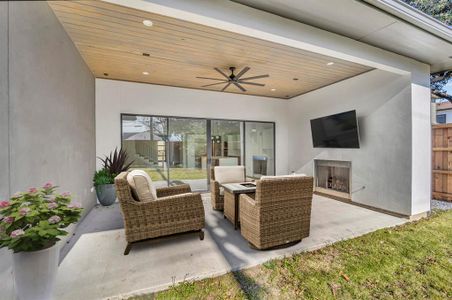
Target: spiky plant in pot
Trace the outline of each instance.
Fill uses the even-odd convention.
[[[114,148],[116,149],[111,152],[103,158],[97,157],[103,162],[103,167],[94,174],[93,181],[94,185],[96,189],[96,193],[99,201],[102,205],[107,206],[111,205],[115,202],[116,198],[114,186],[114,178],[120,173],[128,170],[133,163],[133,160],[129,162],[129,158],[127,152],[123,149]]]
[[[126,162],[129,160],[127,152],[123,149],[122,148],[118,151],[117,147],[115,150],[109,154],[109,155],[104,158],[98,158],[101,160],[103,164],[103,168],[108,171],[108,173],[115,177],[116,176],[122,172],[128,170],[133,163],[135,161],[132,161],[128,163]]]

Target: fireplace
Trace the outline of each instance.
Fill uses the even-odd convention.
[[[351,161],[321,160],[314,160],[315,187],[315,191],[321,194],[328,196],[343,198],[351,201],[351,195],[350,191],[351,187]]]

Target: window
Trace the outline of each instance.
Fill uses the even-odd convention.
[[[212,166],[226,166],[243,165],[242,158],[243,157],[242,150],[242,139],[241,139],[243,123],[242,121],[216,120],[211,120],[211,149],[212,156],[211,158]]]
[[[446,123],[446,114],[438,114],[436,117],[436,118],[437,123],[444,124],[442,123]]]
[[[133,161],[132,168],[145,170],[158,187],[185,183],[190,184],[192,190],[204,191],[209,189],[209,170],[211,166],[245,165],[247,177],[258,178],[263,175],[274,175],[275,169],[274,145],[275,141],[275,124],[271,122],[259,122],[235,120],[216,120],[197,118],[188,118],[121,114],[122,146],[127,152]]]
[[[269,175],[274,175],[275,172],[274,167],[274,124],[270,123],[250,122],[245,122],[245,150],[246,164],[245,162],[247,176],[255,178],[260,178],[260,176]]]

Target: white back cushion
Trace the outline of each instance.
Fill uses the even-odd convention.
[[[264,180],[272,180],[276,179],[289,178],[304,177],[307,175],[305,174],[294,174],[296,173],[288,175],[268,176],[263,176],[259,179]]]
[[[157,199],[157,195],[156,190],[149,175],[145,171],[141,170],[131,170],[127,176],[127,180],[136,199],[143,202],[155,200]]]
[[[244,182],[245,180],[245,167],[243,166],[216,166],[214,169],[215,180],[219,182],[220,184],[229,183],[237,183]]]

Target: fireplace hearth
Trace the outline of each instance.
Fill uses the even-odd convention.
[[[315,191],[320,193],[334,197],[338,197],[347,199],[351,201],[351,196],[350,192],[351,186],[351,161],[323,160],[314,160],[315,187]]]

